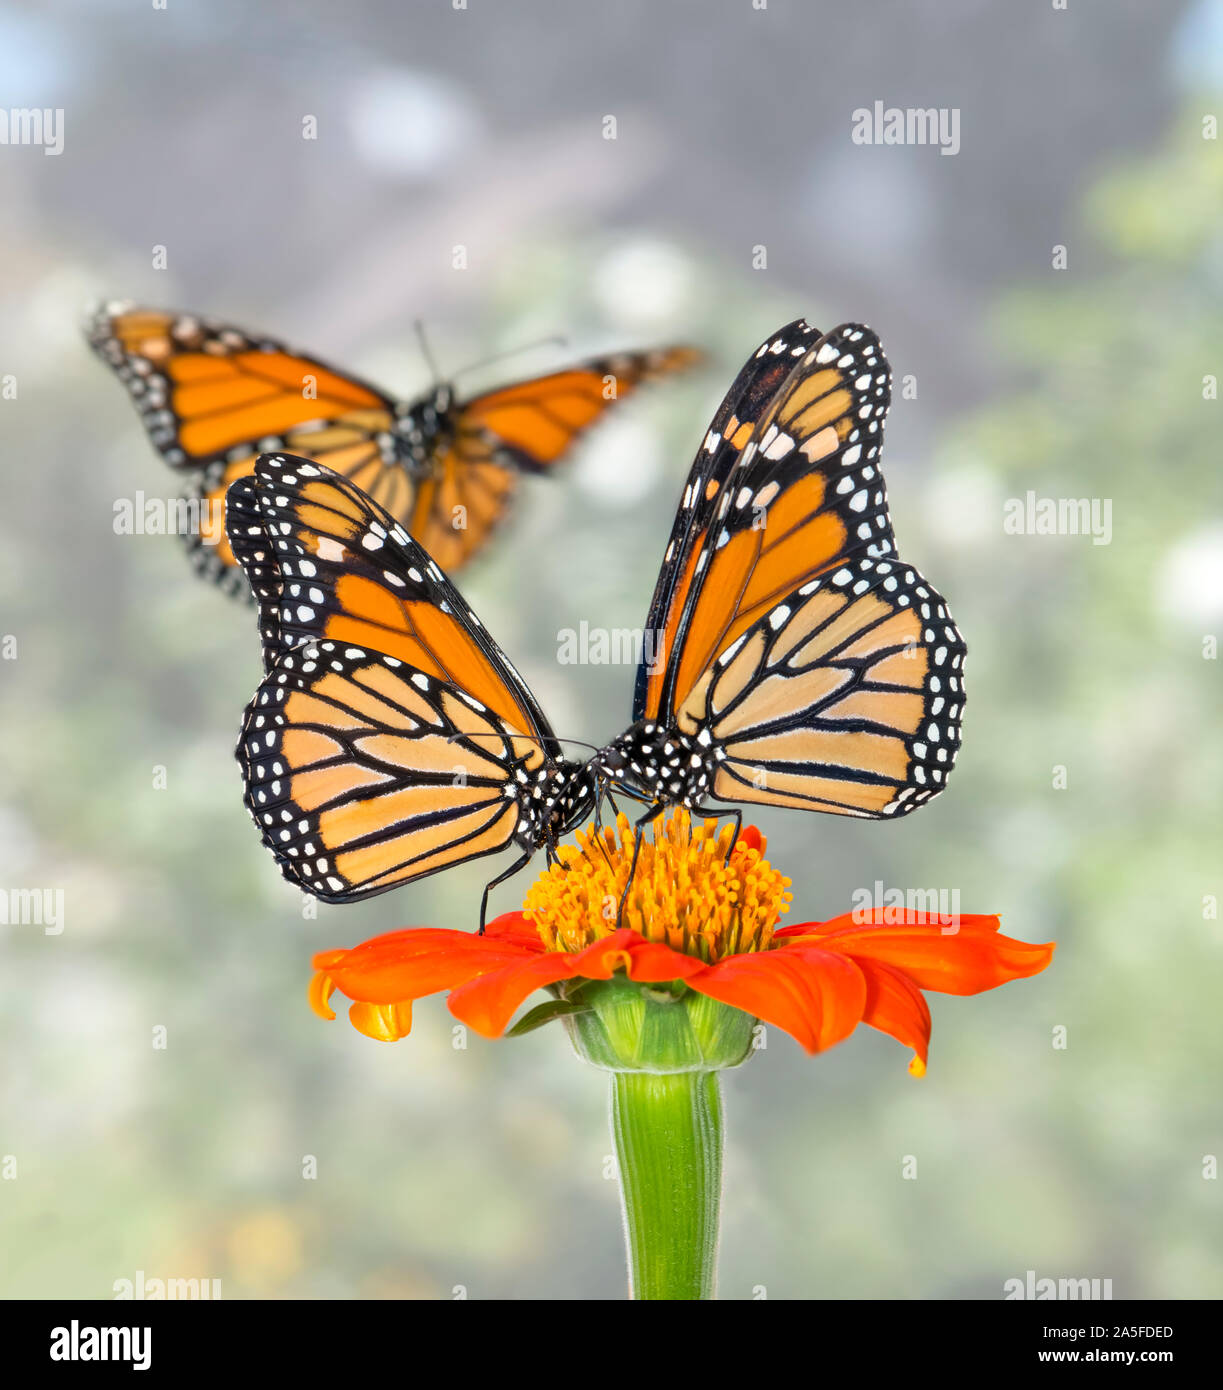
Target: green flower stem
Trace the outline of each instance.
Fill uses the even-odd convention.
[[[718,1072],[638,1072],[614,1072],[611,1079],[611,1126],[619,1169],[628,1254],[630,1297],[637,1300],[705,1300],[714,1298],[722,1180],[723,1122]]]
[[[585,1061],[611,1073],[611,1130],[616,1152],[628,1249],[630,1296],[637,1300],[702,1300],[714,1297],[722,1176],[723,1131],[719,1071],[743,1063],[752,1053],[755,1019],[693,991],[679,981],[646,987],[617,976],[607,982],[583,982],[563,1001],[575,1011],[563,1015],[574,1048]]]

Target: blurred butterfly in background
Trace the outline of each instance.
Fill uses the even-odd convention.
[[[643,643],[631,727],[583,763],[568,760],[529,689],[431,557],[392,517],[351,483],[306,460],[269,455],[230,489],[226,514],[231,544],[259,600],[266,676],[246,712],[238,749],[248,809],[287,879],[328,902],[352,902],[516,843],[522,855],[494,884],[556,844],[615,792],[645,804],[639,825],[672,805],[715,816],[743,801],[879,819],[906,815],[943,789],[960,744],[964,645],[941,596],[897,555],[878,464],[891,375],[874,333],[852,323],[821,336],[800,319],[766,340],[739,374],[715,416],[689,474],[650,609],[651,643]]]
[[[89,343],[127,387],[153,443],[171,468],[191,473],[194,484],[186,499],[199,508],[200,529],[185,538],[198,571],[233,594],[248,594],[224,533],[223,506],[227,486],[252,472],[258,453],[283,450],[318,461],[350,479],[416,537],[447,570],[456,571],[481,549],[507,509],[522,472],[545,472],[564,459],[581,433],[643,381],[694,365],[703,356],[693,348],[675,347],[590,358],[563,370],[460,400],[449,383],[441,382],[419,398],[400,402],[371,384],[267,338],[193,315],[109,303],[92,314],[86,328]]]

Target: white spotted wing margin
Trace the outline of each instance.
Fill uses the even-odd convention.
[[[225,524],[227,537],[238,566],[236,573],[244,577],[247,595],[256,605],[265,672],[270,671],[285,645],[281,637],[279,616],[282,583],[274,549],[269,538],[259,502],[259,491],[253,476],[236,479],[225,492]]]
[[[708,678],[680,711],[680,726],[700,724],[709,730],[717,769],[713,792],[719,800],[758,802],[875,819],[891,819],[909,814],[944,789],[959,749],[964,702],[963,667],[966,647],[942,597],[915,568],[900,560],[859,556],[803,586],[718,656]]]

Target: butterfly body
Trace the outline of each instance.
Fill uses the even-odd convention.
[[[649,721],[637,721],[617,738],[599,750],[592,761],[606,788],[623,792],[651,805],[681,806],[691,811],[702,809],[709,798],[719,758],[708,729],[702,727],[692,736],[677,729]]]
[[[520,818],[513,837],[520,848],[532,855],[542,849],[554,852],[561,841],[594,812],[598,799],[593,778],[585,765],[566,761],[546,765],[513,790]]]
[[[397,403],[395,407],[395,428],[391,437],[396,459],[417,479],[437,476],[440,471],[439,455],[454,443],[457,409],[453,387],[447,383],[440,383],[429,392],[413,400]]]

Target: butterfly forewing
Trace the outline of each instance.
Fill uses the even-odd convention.
[[[421,481],[409,527],[441,567],[451,572],[467,562],[482,546],[506,512],[516,492],[519,472],[547,472],[568,456],[579,438],[613,405],[627,397],[641,384],[700,363],[703,355],[691,347],[673,347],[595,357],[558,372],[496,388],[459,405],[454,415],[451,437],[441,446],[432,474]]]
[[[201,467],[238,451],[252,463],[261,449],[283,447],[314,456],[332,452],[334,466],[345,472],[353,451],[367,450],[374,438],[391,427],[393,403],[374,387],[269,338],[252,335],[237,327],[197,316],[111,303],[95,312],[87,327],[88,341],[127,386],[151,440],[169,464],[178,468]]]
[[[285,639],[281,629],[282,574],[263,514],[256,479],[252,474],[234,479],[224,496],[224,545],[231,558],[232,572],[243,581],[248,597],[255,601],[265,671],[270,670],[280,654],[301,641]],[[206,549],[202,541],[199,546],[199,554],[206,557]]]
[[[398,522],[351,483],[310,460],[270,455],[259,458],[255,473],[262,517],[275,554],[282,585],[279,624],[282,644],[291,647],[310,639],[329,639],[378,651],[464,690],[520,729],[539,732],[551,752],[557,752],[549,727],[529,689],[439,567]]]
[[[690,347],[679,346],[594,357],[563,371],[493,389],[463,405],[456,438],[462,452],[478,438],[502,461],[529,471],[545,471],[564,456],[581,433],[595,423],[610,405],[628,396],[639,384],[692,366],[703,360],[703,355]]]
[[[754,431],[755,424],[818,334],[801,318],[767,338],[743,367],[726,394],[698,450],[683,491],[649,611],[646,630],[651,634],[651,655],[655,658],[648,669],[644,660],[638,671],[632,718],[656,717],[666,655],[674,641],[686,598],[692,586],[696,559],[718,508],[725,483]]]
[[[659,709],[675,712],[720,651],[803,584],[859,551],[885,557],[895,549],[878,462],[885,418],[890,402],[890,370],[874,333],[863,325],[847,324],[833,330],[807,351],[767,406],[722,487],[717,509],[693,562],[693,574],[659,686]]]

